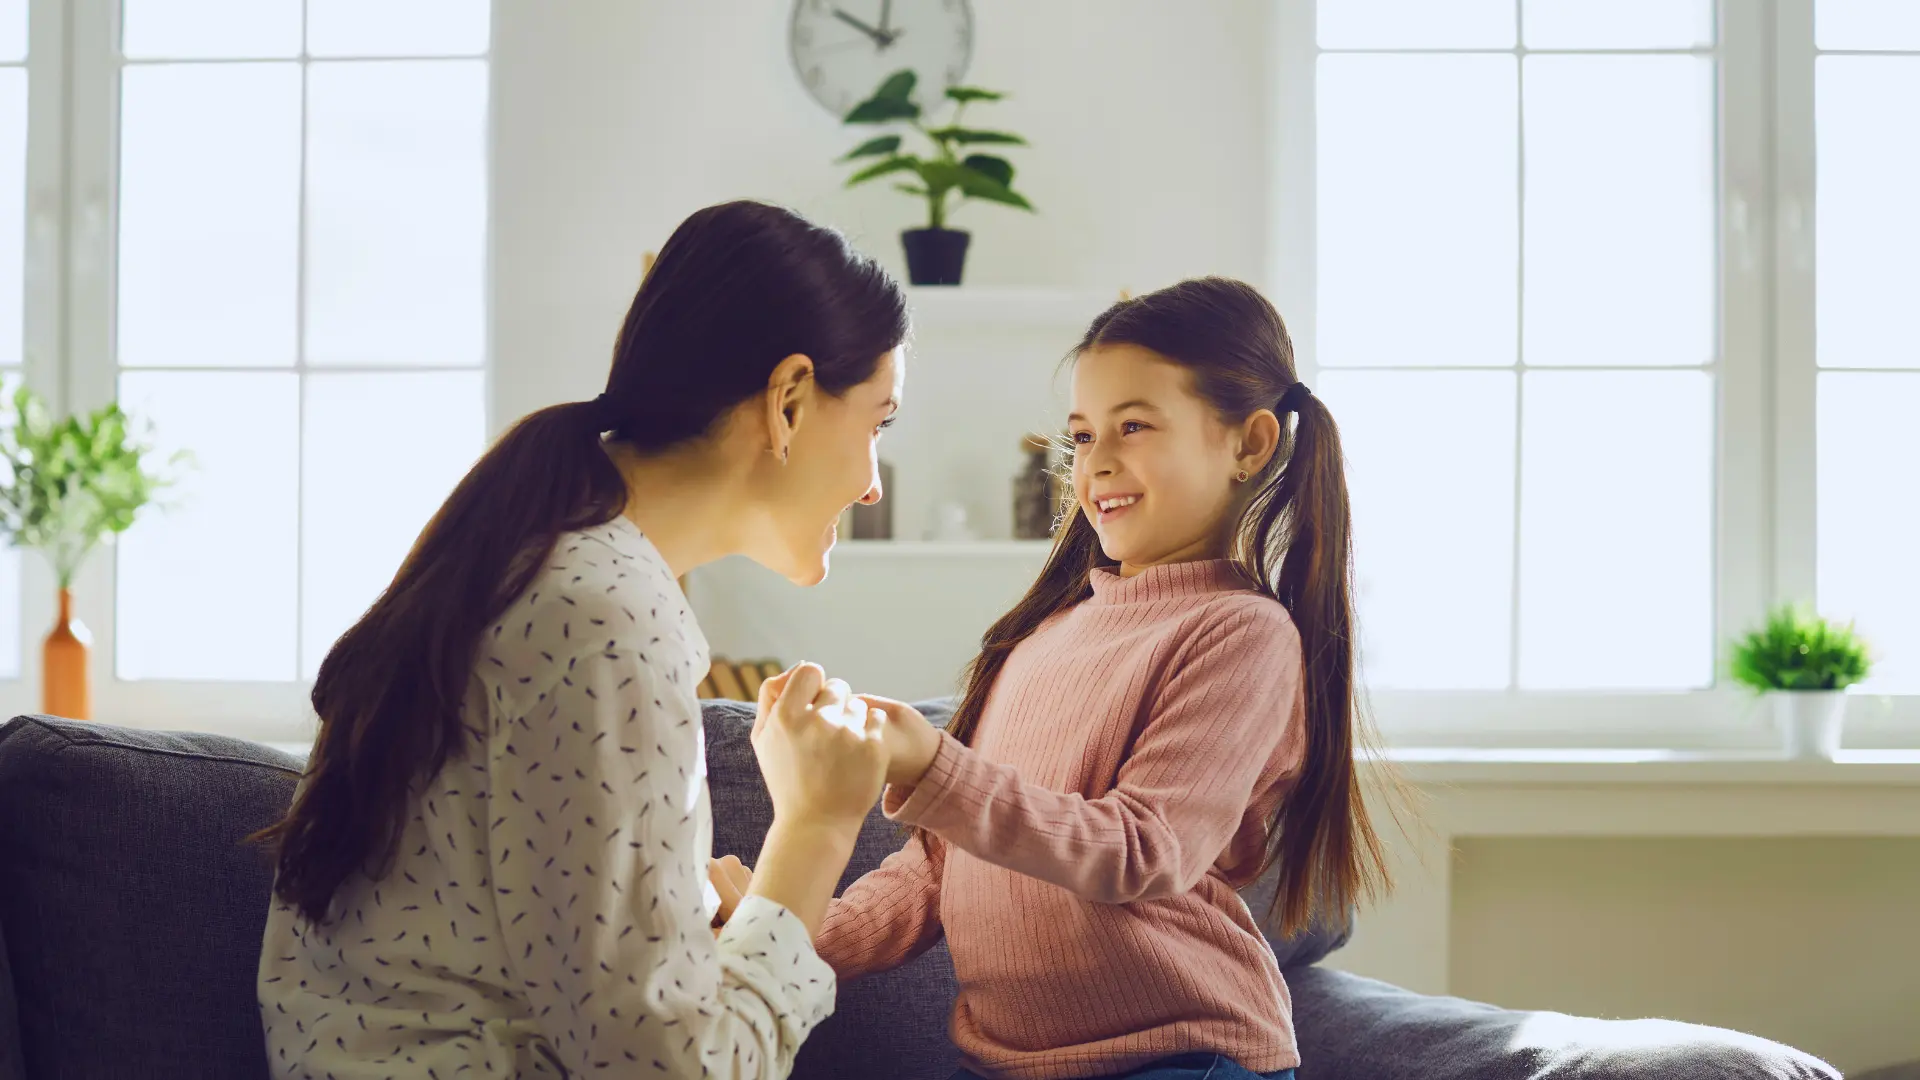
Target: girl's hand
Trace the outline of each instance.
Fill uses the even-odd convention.
[[[723,925],[730,920],[752,882],[752,872],[736,856],[728,855],[718,859],[710,860],[709,874],[711,883],[719,897],[719,905],[713,924],[716,937]]]
[[[880,719],[839,680],[827,680],[818,665],[804,663],[763,683],[751,741],[773,804],[776,823],[827,827],[854,835],[876,801],[887,772],[888,748]]]
[[[871,713],[879,713],[885,718],[882,727],[889,755],[886,779],[888,784],[904,788],[916,787],[929,768],[942,743],[941,730],[933,726],[919,711],[904,703],[872,695],[857,695]]]

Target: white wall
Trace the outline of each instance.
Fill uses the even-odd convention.
[[[1727,1027],[1787,1042],[1828,1060],[1849,1073],[1920,1058],[1920,932],[1920,841],[1887,837],[1755,838],[1642,838],[1487,838],[1462,841],[1455,859],[1450,988],[1456,994],[1517,1007],[1616,1017],[1660,1016]]]
[[[685,214],[710,203],[747,196],[778,200],[848,231],[861,246],[900,270],[897,232],[915,223],[916,203],[881,186],[845,191],[845,169],[831,163],[858,139],[805,95],[785,52],[788,3],[668,0],[496,0],[494,62],[494,420],[496,429],[540,405],[599,392],[618,320],[639,278],[642,251],[657,248]],[[969,283],[1145,289],[1204,271],[1259,278],[1266,260],[1267,7],[1263,0],[1213,0],[1175,5],[1146,0],[976,0],[975,82],[1016,95],[974,117],[1027,135],[1034,147],[1012,154],[1038,216],[987,206],[971,208],[953,223],[975,233]]]
[[[1011,93],[1010,101],[977,107],[970,120],[1023,133],[1033,147],[1011,153],[1037,216],[986,205],[966,209],[953,223],[974,232],[968,285],[1057,289],[1067,318],[1028,319],[1017,329],[974,326],[976,311],[922,319],[909,369],[906,407],[883,452],[895,465],[895,535],[918,538],[938,501],[960,501],[982,537],[1007,537],[1020,434],[1061,424],[1054,369],[1090,317],[1123,288],[1142,291],[1197,273],[1223,273],[1259,280],[1267,263],[1269,14],[1265,0],[1214,0],[1177,6],[1146,0],[976,0],[976,49],[969,81]],[[786,53],[787,2],[691,3],[680,0],[500,0],[495,4],[492,417],[495,430],[547,403],[590,397],[602,387],[616,326],[639,279],[643,251],[656,250],[687,213],[736,196],[778,200],[847,231],[858,244],[904,275],[897,232],[917,224],[921,205],[878,185],[848,192],[836,158],[866,133],[845,128],[804,93]],[[1037,561],[1021,558],[969,565],[857,568],[844,558],[830,586],[805,594],[742,565],[701,571],[692,590],[707,632],[720,655],[815,659],[904,697],[947,691],[993,613],[1019,594]],[[921,587],[902,591],[902,573]]]

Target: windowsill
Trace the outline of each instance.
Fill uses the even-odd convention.
[[[1679,750],[1651,748],[1422,747],[1390,747],[1384,758],[1416,783],[1443,785],[1536,785],[1606,783],[1694,785],[1883,785],[1920,787],[1920,749],[1876,749],[1842,750],[1834,761],[1790,758],[1776,752]]]

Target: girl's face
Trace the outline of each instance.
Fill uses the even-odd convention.
[[[749,556],[799,585],[814,585],[826,578],[829,551],[837,539],[837,524],[842,512],[855,502],[873,504],[883,496],[878,471],[877,447],[883,430],[890,425],[902,397],[905,369],[900,349],[884,354],[871,378],[836,398],[809,381],[795,418],[785,465],[762,456],[771,480],[764,533],[750,540]]]
[[[1234,479],[1243,467],[1254,473],[1273,451],[1248,457],[1247,431],[1227,427],[1210,404],[1193,392],[1191,372],[1158,353],[1136,345],[1118,344],[1093,348],[1077,359],[1069,430],[1074,443],[1073,480],[1079,509],[1093,525],[1106,555],[1120,563],[1120,574],[1129,577],[1155,564],[1227,557],[1243,501],[1244,486]]]

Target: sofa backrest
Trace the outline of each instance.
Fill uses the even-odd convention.
[[[254,987],[271,877],[266,855],[242,840],[285,813],[300,763],[271,749],[218,736],[164,734],[24,716],[0,728],[0,913],[17,1011],[19,1052],[26,1076],[81,1080],[117,1078],[266,1078],[268,1074]]]
[[[271,866],[243,838],[278,819],[288,804],[302,763],[267,747],[212,735],[160,733],[25,716],[0,728],[0,1080],[45,1076],[74,1080],[139,1075],[157,1080],[252,1080],[268,1076],[254,981],[271,885]],[[945,1080],[958,1065],[945,1033],[956,986],[945,946],[940,944],[907,966],[842,987],[835,1013],[802,1049],[795,1080]],[[735,702],[706,702],[704,710],[716,853],[754,862],[772,814],[749,743],[753,709]],[[873,868],[904,843],[906,833],[875,811],[863,828],[841,887]],[[1284,967],[1314,962],[1345,939],[1345,927],[1275,942]],[[1251,906],[1262,912],[1273,881],[1248,890]],[[944,720],[941,705],[928,704],[930,719]]]

